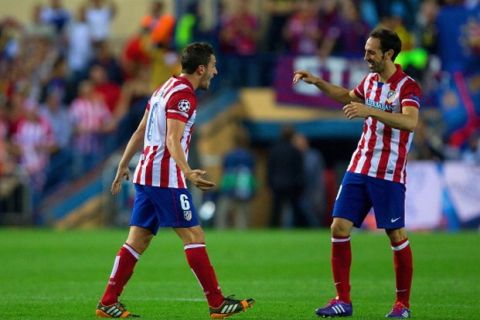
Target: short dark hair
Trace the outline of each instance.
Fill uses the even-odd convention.
[[[214,53],[213,48],[210,44],[203,42],[196,42],[188,45],[183,51],[181,57],[182,72],[189,74],[193,74],[200,65],[204,65],[207,66],[209,62],[211,57]]]
[[[382,28],[376,28],[370,33],[369,37],[376,38],[380,40],[380,44],[382,52],[384,53],[390,49],[394,51],[392,58],[393,62],[399,53],[400,53],[402,44],[400,39],[396,32],[388,29]]]

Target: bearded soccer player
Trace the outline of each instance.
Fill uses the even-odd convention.
[[[224,298],[206,250],[204,233],[200,225],[191,195],[187,189],[186,179],[202,190],[208,190],[216,185],[205,178],[206,171],[191,168],[187,160],[192,131],[196,115],[197,103],[195,89],[208,89],[211,79],[217,74],[216,59],[211,46],[205,43],[193,43],[185,48],[181,56],[182,72],[179,76],[173,76],[154,92],[149,101],[143,119],[129,141],[119,164],[116,176],[111,187],[112,195],[120,192],[122,178],[129,179],[128,163],[143,144],[143,153],[135,171],[133,179],[136,193],[128,237],[116,256],[111,274],[105,292],[96,309],[97,317],[118,318],[139,317],[128,311],[118,299],[131,276],[137,262],[160,227],[172,227],[183,242],[186,258],[191,269],[200,283],[207,299],[211,318],[220,319],[245,310],[254,304],[253,298],[238,300],[230,296]]]
[[[390,318],[410,318],[409,300],[413,273],[412,254],[405,228],[405,199],[406,165],[407,155],[418,119],[420,89],[418,84],[410,77],[404,73],[399,65],[393,63],[401,48],[401,41],[395,32],[385,29],[376,29],[371,32],[366,42],[364,59],[371,71],[354,90],[336,86],[305,71],[295,71],[293,82],[303,81],[314,85],[330,97],[344,104],[343,111],[348,119],[364,118],[363,132],[338,192],[333,211],[333,221],[331,227],[331,239],[332,243],[331,260],[333,275],[337,296],[325,306],[316,310],[317,315],[323,317],[337,317],[352,316],[353,310],[350,295],[350,276],[351,256],[350,235],[353,227],[360,227],[369,210],[373,207],[378,228],[385,230],[391,242],[396,280],[396,299],[391,310],[385,317]]]

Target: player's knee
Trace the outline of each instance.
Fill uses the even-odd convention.
[[[199,227],[194,227],[190,228],[186,228],[178,229],[175,230],[182,241],[184,245],[191,244],[201,243],[205,243],[205,238],[203,230]]]
[[[153,236],[145,236],[143,237],[129,237],[126,242],[126,243],[134,249],[137,253],[142,254],[148,247],[151,241],[152,237]]]
[[[200,228],[200,230],[194,230],[190,235],[190,240],[189,238],[190,243],[205,243],[205,237],[203,232]]]
[[[385,230],[388,236],[392,242],[399,242],[404,240],[407,239],[407,234],[404,227],[399,229],[387,229]]]
[[[330,230],[331,228],[331,235],[333,236],[342,237],[346,237],[350,235],[350,233],[351,227],[345,224],[344,224],[337,220],[334,220],[331,225]]]

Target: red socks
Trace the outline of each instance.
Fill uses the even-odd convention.
[[[213,268],[211,265],[204,243],[199,243],[195,244],[188,244],[184,246],[186,257],[192,271],[199,282],[207,298],[209,306],[214,307],[219,307],[223,302],[224,298],[222,294]]]
[[[332,237],[332,246],[331,261],[334,281],[337,292],[337,298],[346,303],[350,303],[350,284],[349,280],[351,261],[351,254],[350,237]],[[392,248],[394,255],[394,264],[396,279],[396,300],[409,308],[409,300],[411,288],[413,271],[412,254],[408,239],[395,243],[391,243]]]
[[[111,273],[107,287],[101,301],[102,305],[110,305],[116,303],[118,300],[118,298],[122,292],[125,285],[130,278],[133,272],[136,263],[140,257],[140,254],[135,251],[132,247],[125,243],[120,250],[117,255],[114,262],[112,273]]]
[[[223,302],[224,298],[222,294],[213,268],[209,260],[204,243],[197,244],[189,244],[184,247],[187,260],[193,272],[197,278],[206,296],[209,305],[213,307],[219,307]],[[134,249],[127,244],[124,244],[116,256],[112,272],[106,290],[100,302],[104,305],[110,305],[116,303],[125,285],[128,281],[133,273],[134,267],[140,256]]]
[[[391,246],[394,254],[394,265],[396,280],[396,301],[400,302],[409,309],[409,300],[411,288],[413,271],[413,265],[412,252],[409,243],[408,238],[404,240],[396,243],[391,242]]]
[[[351,303],[350,296],[350,283],[349,279],[350,275],[351,257],[351,252],[350,237],[340,237],[336,236],[331,238],[332,242],[331,261],[334,281],[337,292],[337,298],[342,301],[346,303]]]

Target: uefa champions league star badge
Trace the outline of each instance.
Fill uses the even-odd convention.
[[[190,102],[188,100],[184,99],[183,99],[179,101],[178,106],[178,110],[185,113],[189,111],[190,107]]]
[[[184,218],[186,221],[190,221],[192,218],[192,211],[190,210],[186,211],[184,211]]]

